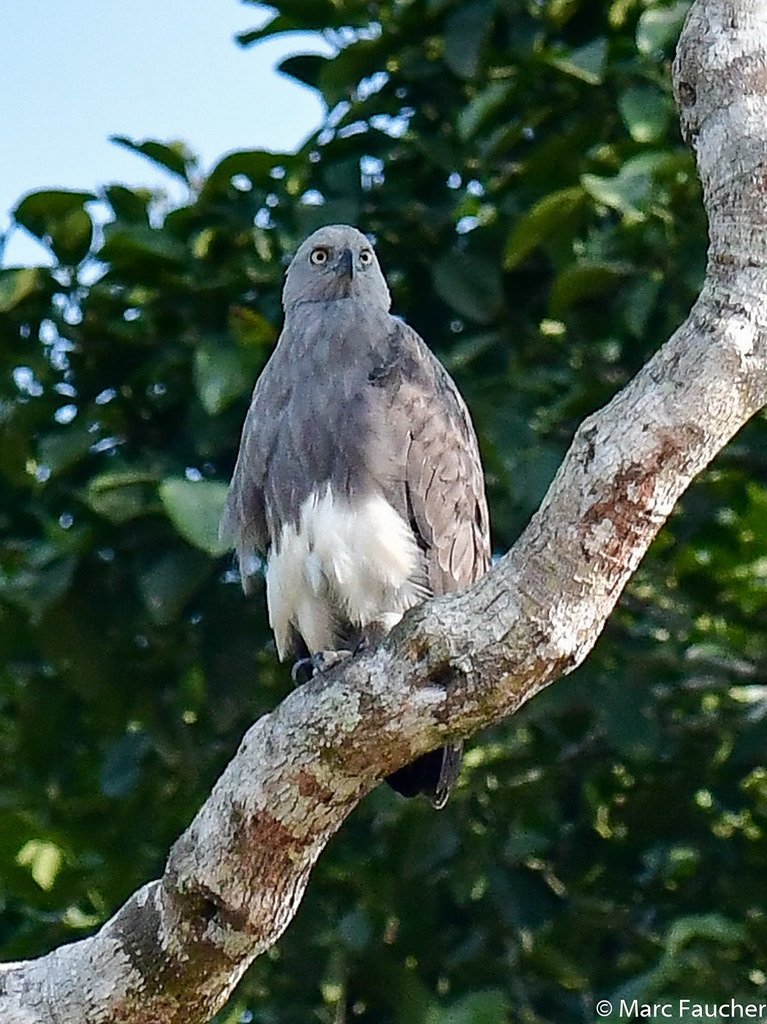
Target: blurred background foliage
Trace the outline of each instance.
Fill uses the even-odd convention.
[[[251,386],[279,331],[281,277],[299,240],[320,223],[346,220],[374,234],[399,312],[425,336],[457,378],[476,419],[486,467],[497,553],[511,545],[540,500],[581,418],[606,403],[685,317],[702,279],[707,234],[693,162],[679,138],[670,90],[669,61],[688,4],[658,0],[274,0],[266,25],[240,38],[242,46],[290,29],[316,28],[335,45],[335,56],[293,55],[281,69],[322,93],[328,115],[298,153],[231,152],[205,176],[183,144],[117,139],[167,169],[180,201],[111,183],[98,193],[39,191],[20,200],[14,222],[44,242],[51,264],[0,270],[0,947],[5,958],[27,957],[90,932],[142,882],[161,873],[169,845],[186,826],[252,720],[275,705],[290,687],[288,670],[277,666],[261,598],[245,600],[215,528]],[[767,547],[766,421],[759,416],[687,493],[633,580],[589,663],[470,745],[460,787],[444,812],[401,800],[383,786],[362,803],[321,859],[298,917],[276,949],[255,964],[217,1021],[431,1024],[590,1022],[596,997],[752,999],[765,989],[767,829]]]

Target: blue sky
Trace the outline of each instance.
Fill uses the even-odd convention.
[[[315,94],[273,71],[280,58],[291,52],[329,52],[323,40],[315,36],[284,36],[244,50],[234,42],[234,34],[266,21],[268,13],[262,6],[229,0],[0,0],[0,233],[8,229],[9,213],[23,193],[39,188],[94,188],[114,180],[130,185],[164,186],[169,180],[141,158],[108,141],[110,135],[185,141],[208,169],[228,150],[246,148],[293,149],[321,121],[322,104]],[[5,265],[38,259],[39,248],[17,231],[7,246]]]

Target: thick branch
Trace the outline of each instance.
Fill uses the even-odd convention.
[[[273,713],[256,722],[194,821],[172,849],[164,877],[140,890],[96,935],[35,961],[6,966],[0,975],[0,1016],[6,1024],[129,1022],[138,1024],[204,1021],[221,1005],[254,957],[275,942],[293,916],[317,856],[354,806],[383,776],[452,734],[469,735],[511,713],[542,688],[579,664],[590,650],[628,580],[683,490],[746,421],[767,403],[765,167],[767,111],[767,1],[696,0],[681,38],[674,73],[683,129],[698,159],[712,231],[706,284],[686,322],[642,371],[608,406],[582,424],[541,508],[511,552],[468,593],[439,598],[413,611],[380,647],[292,693]]]

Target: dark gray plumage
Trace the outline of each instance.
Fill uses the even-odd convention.
[[[286,322],[274,351],[256,383],[222,522],[222,532],[234,536],[245,589],[249,589],[256,553],[266,556],[269,615],[280,658],[356,648],[362,639],[388,631],[408,608],[430,596],[465,587],[487,571],[490,556],[488,515],[477,441],[467,409],[451,378],[413,329],[389,313],[390,295],[369,239],[352,227],[336,225],[319,229],[300,246],[288,270],[283,295]],[[451,743],[394,774],[388,781],[407,796],[423,791],[438,808],[445,803],[460,768],[461,744]]]

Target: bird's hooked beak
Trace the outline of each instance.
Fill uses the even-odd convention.
[[[345,248],[341,253],[338,262],[338,269],[340,274],[351,282],[354,276],[354,258],[351,249]]]

